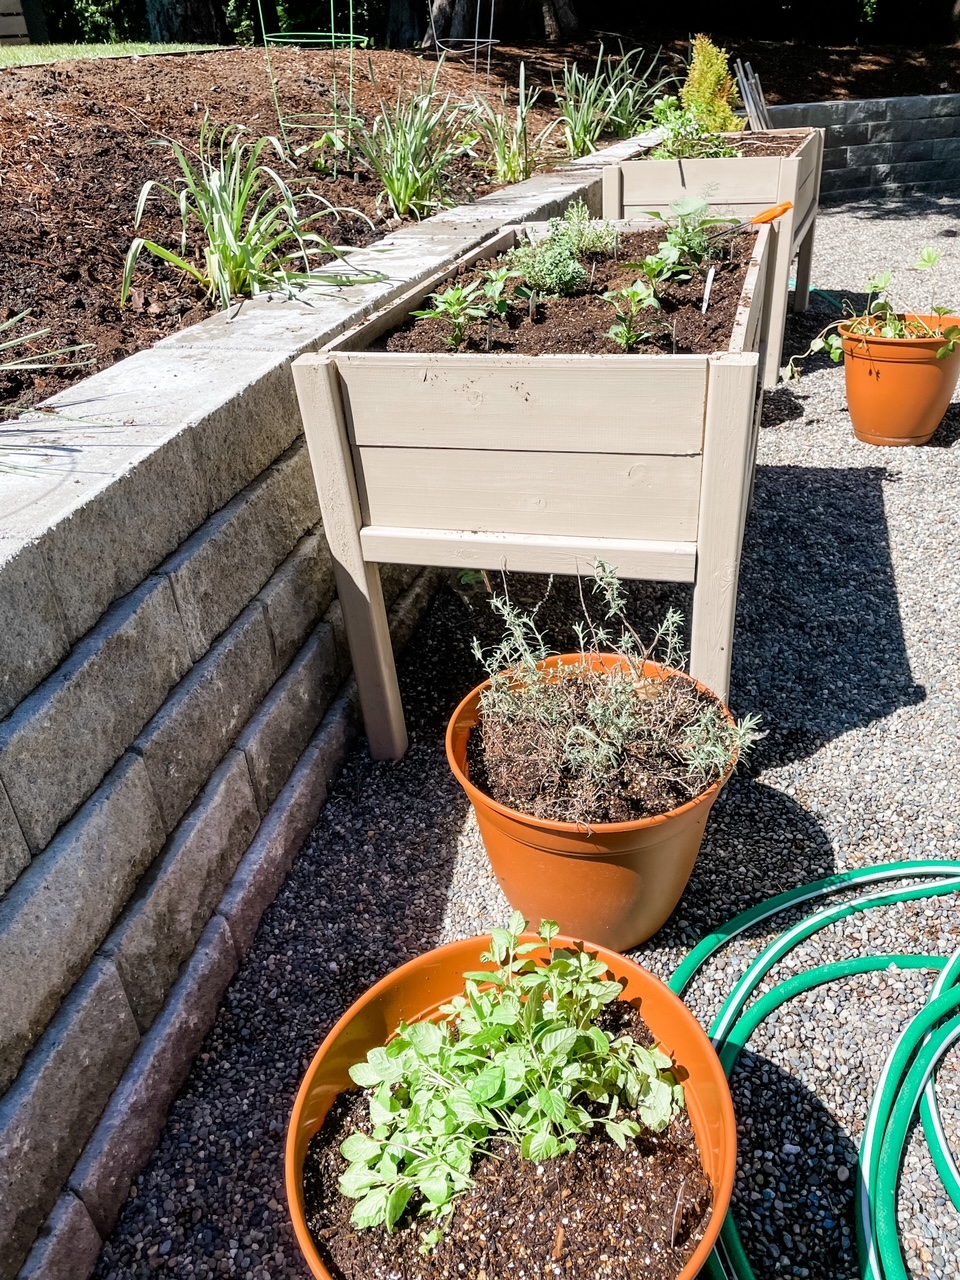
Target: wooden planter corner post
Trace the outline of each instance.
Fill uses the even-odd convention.
[[[764,388],[773,388],[778,382],[785,328],[791,265],[798,258],[792,309],[800,313],[808,308],[816,218],[818,213],[824,130],[820,129],[769,130],[772,136],[806,134],[793,153],[787,156],[749,156],[684,160],[641,159],[624,161],[603,171],[603,217],[610,220],[639,218],[653,209],[663,211],[674,201],[688,195],[701,196],[720,212],[732,212],[745,218],[789,200],[794,207],[773,224],[774,245],[771,257],[764,321],[766,355],[762,372]],[[742,135],[727,135],[733,142]]]
[[[297,358],[293,371],[371,752],[377,760],[402,757],[407,741],[378,564],[397,563],[544,573],[584,573],[597,558],[612,564],[623,577],[694,583],[690,672],[723,698],[727,698],[743,527],[752,483],[758,416],[759,347],[769,228],[762,228],[728,351],[709,356],[404,354],[364,349],[421,303],[438,281],[428,281],[321,352]],[[512,241],[513,228],[446,270],[445,277]]]

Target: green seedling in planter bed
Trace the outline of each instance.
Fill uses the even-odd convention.
[[[741,153],[725,138],[711,129],[706,112],[699,104],[694,103],[685,108],[676,97],[667,96],[658,100],[654,105],[652,113],[652,124],[665,130],[665,137],[650,153],[652,159],[681,159],[734,157]]]
[[[626,351],[629,351],[651,336],[651,331],[637,328],[637,322],[642,312],[651,308],[660,309],[660,304],[653,287],[648,281],[640,279],[635,284],[616,291],[608,291],[603,294],[604,299],[612,303],[616,312],[616,322],[608,331],[608,336]]]
[[[590,953],[553,947],[558,924],[543,920],[538,941],[521,941],[528,923],[515,911],[507,929],[492,930],[490,950],[481,957],[492,968],[464,974],[465,991],[442,1008],[443,1020],[400,1025],[394,1038],[349,1070],[354,1082],[368,1092],[370,1132],[354,1132],[340,1148],[349,1165],[339,1181],[342,1194],[357,1201],[351,1220],[360,1229],[383,1225],[391,1231],[411,1203],[421,1214],[440,1219],[451,1214],[456,1198],[471,1186],[473,1165],[496,1138],[519,1147],[522,1157],[541,1162],[575,1150],[578,1136],[600,1127],[622,1149],[645,1128],[661,1133],[684,1107],[683,1090],[672,1071],[672,1060],[659,1049],[642,1047],[629,1034],[614,1034],[596,1025],[601,1012],[622,995],[622,983],[610,979],[606,965]],[[427,1249],[440,1238],[435,1230],[423,1242]],[[533,958],[544,945],[549,949],[549,960]]]
[[[451,332],[448,343],[452,349],[458,349],[463,343],[468,328],[472,321],[486,319],[490,315],[489,304],[481,295],[481,281],[474,281],[466,285],[455,285],[442,292],[431,294],[432,307],[412,312],[416,318],[436,318],[450,324]]]
[[[526,288],[517,292],[528,299],[531,293],[544,297],[574,294],[589,284],[589,274],[580,260],[581,256],[610,257],[616,252],[618,237],[616,229],[607,221],[591,219],[585,204],[577,201],[567,209],[563,218],[552,219],[547,235],[538,240],[521,242],[508,255],[509,266],[525,283]]]
[[[883,272],[871,278],[868,283],[867,302],[862,312],[858,312],[844,299],[843,315],[820,331],[804,353],[792,357],[788,366],[788,378],[799,378],[799,362],[818,352],[826,352],[834,363],[841,363],[844,355],[842,338],[838,330],[842,324],[851,336],[901,339],[918,338],[943,338],[943,344],[936,353],[938,359],[944,359],[953,353],[960,342],[960,326],[939,324],[932,326],[918,316],[909,316],[894,305],[887,296],[892,280],[891,272]],[[935,269],[942,257],[942,252],[928,245],[921,252],[913,270],[925,271]],[[954,308],[936,303],[932,296],[929,314],[942,318],[956,313]]]

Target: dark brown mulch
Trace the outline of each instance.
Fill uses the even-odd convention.
[[[793,134],[775,135],[745,132],[740,138],[732,143],[744,157],[779,156],[791,154],[806,135],[798,132]]]
[[[684,1112],[664,1134],[644,1133],[622,1152],[605,1134],[580,1136],[576,1152],[539,1164],[520,1158],[517,1148],[503,1142],[475,1168],[475,1185],[457,1203],[442,1240],[426,1258],[419,1251],[423,1235],[433,1224],[429,1219],[405,1217],[393,1235],[377,1228],[358,1233],[349,1222],[353,1204],[338,1193],[337,1180],[347,1165],[338,1148],[354,1129],[368,1129],[367,1102],[359,1090],[342,1094],[308,1149],[304,1169],[304,1186],[309,1228],[331,1273],[340,1280],[505,1280],[510,1276],[562,1276],[574,1280],[621,1280],[626,1276],[643,1276],[645,1280],[675,1280],[703,1235],[712,1205],[712,1189],[703,1171],[689,1119]],[[641,1043],[653,1042],[638,1010],[619,1004],[608,1015],[608,1030],[631,1033]]]
[[[244,123],[255,137],[279,132],[263,50],[235,49],[187,56],[78,61],[0,70],[0,321],[29,309],[31,330],[48,326],[51,332],[36,344],[37,351],[81,343],[94,344],[84,356],[93,362],[82,369],[0,375],[0,403],[30,404],[212,313],[218,306],[174,269],[143,255],[133,305],[120,311],[119,296],[124,258],[135,231],[133,223],[138,194],[148,178],[171,183],[179,173],[168,148],[154,145],[162,134],[195,150],[205,111],[215,123]],[[349,212],[320,225],[331,240],[361,245],[382,234],[390,222],[389,210],[378,201],[379,185],[366,173],[348,173],[335,182],[322,179],[301,160],[288,176],[310,178],[311,190],[339,207],[355,209],[374,223]],[[273,53],[284,113],[331,112],[334,54],[287,48]],[[411,89],[436,66],[410,53],[379,51],[371,54],[376,84],[370,80],[366,53],[356,58],[356,112],[372,118],[380,94],[393,101],[401,83]],[[151,200],[142,233],[176,249],[181,226],[173,201]],[[490,188],[484,171],[466,164],[459,169],[452,197],[463,202]],[[455,95],[473,92],[472,68],[451,62],[444,66],[439,84]],[[341,101],[345,92],[346,53],[336,54]],[[495,76],[488,91],[498,97],[502,82]],[[312,135],[301,132],[291,136],[298,145]],[[550,117],[538,112],[538,129]]]
[[[538,355],[543,354],[618,354],[624,350],[606,335],[615,320],[614,307],[601,294],[634,284],[639,274],[635,264],[656,250],[663,235],[657,231],[628,234],[621,242],[617,259],[596,260],[587,292],[567,297],[548,298],[539,304],[533,320],[523,305],[514,306],[505,321],[494,324],[488,349],[486,323],[473,324],[460,351],[478,353]],[[650,337],[633,349],[633,353],[708,353],[727,349],[755,239],[752,233],[734,236],[730,256],[718,261],[706,316],[701,312],[705,275],[696,271],[687,283],[671,283],[662,296],[662,310],[650,308],[641,314],[639,328],[650,331]],[[375,345],[390,352],[448,352],[449,326],[437,318],[410,319]],[[478,272],[494,264],[485,261],[474,268],[464,269],[457,278],[463,284],[480,277]]]

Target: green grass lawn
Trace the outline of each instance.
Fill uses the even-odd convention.
[[[122,57],[136,55],[157,55],[171,53],[207,51],[218,46],[183,44],[157,44],[130,42],[119,42],[110,44],[78,44],[0,45],[0,69],[13,66],[35,65],[64,60],[89,58]]]

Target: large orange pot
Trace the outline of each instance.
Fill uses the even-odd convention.
[[[463,972],[479,968],[490,937],[484,936],[451,943],[419,956],[382,979],[353,1004],[327,1036],[308,1069],[293,1108],[286,1143],[285,1174],[287,1195],[297,1240],[314,1278],[332,1280],[307,1227],[303,1188],[303,1165],[308,1144],[321,1126],[338,1093],[354,1087],[347,1071],[374,1047],[385,1043],[401,1021],[412,1022],[434,1016],[442,1005],[464,989]],[[693,1013],[656,977],[632,961],[603,947],[587,944],[625,985],[623,998],[639,1005],[654,1037],[688,1077],[684,1082],[687,1106],[705,1172],[713,1187],[713,1210],[704,1236],[677,1280],[690,1280],[700,1272],[719,1234],[732,1194],[736,1165],[736,1123],[729,1087],[716,1053]],[[556,945],[575,946],[569,938],[556,938]]]
[[[960,347],[941,360],[936,353],[945,345],[942,338],[889,338],[851,334],[847,324],[838,327],[843,344],[847,400],[855,435],[860,441],[883,446],[922,445],[930,439],[943,419],[960,376]],[[941,325],[945,328],[958,323],[958,318],[908,315],[903,316],[906,321],[918,319],[932,327]]]
[[[669,918],[687,885],[699,853],[709,812],[732,769],[697,798],[663,815],[631,821],[586,825],[536,818],[500,804],[470,782],[467,758],[468,739],[480,719],[480,696],[489,681],[475,688],[456,709],[447,729],[446,746],[449,765],[472,802],[485,848],[496,876],[509,902],[530,921],[555,920],[566,935],[589,938],[618,951],[626,951],[651,937]],[[581,662],[580,653],[547,658],[546,667]],[[595,655],[595,665],[620,666],[624,660],[614,655]],[[647,662],[644,675],[674,674],[692,678]]]

